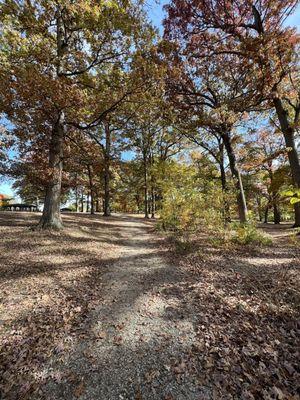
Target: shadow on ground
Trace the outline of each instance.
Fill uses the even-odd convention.
[[[28,225],[36,223],[38,215],[23,213],[0,213],[1,245],[0,278],[1,300],[0,332],[1,338],[0,366],[2,398],[10,400],[17,399],[147,400],[264,399],[287,398],[295,400],[299,394],[299,327],[296,322],[299,317],[299,249],[283,244],[261,249],[221,250],[204,241],[197,242],[197,251],[183,256],[178,254],[161,239],[152,235],[153,223],[130,216],[115,216],[109,219],[79,214],[64,216],[65,231],[55,234],[29,231]]]

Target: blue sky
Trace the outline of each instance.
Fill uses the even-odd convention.
[[[148,14],[153,23],[160,31],[162,34],[162,21],[165,13],[164,12],[163,7],[164,5],[169,3],[169,1],[167,0],[158,1],[154,0],[149,0],[146,4],[148,12]],[[300,32],[300,3],[294,14],[287,19],[285,23],[286,25],[295,26],[296,26],[299,32]]]
[[[159,29],[159,30],[161,34],[163,30],[162,26],[162,22],[164,15],[163,6],[168,3],[170,2],[166,0],[158,1],[154,0],[150,0],[146,2],[146,7],[149,17],[154,25]]]
[[[170,1],[164,0],[148,0],[146,3],[146,8],[150,19],[155,26],[159,29],[161,34],[163,30],[162,25],[162,21],[164,17],[163,6]],[[300,4],[295,13],[286,20],[285,24],[288,25],[297,27],[297,29],[300,33]],[[12,196],[14,195],[11,185],[12,185],[12,181],[8,180],[4,180],[0,178],[0,193],[6,194]]]

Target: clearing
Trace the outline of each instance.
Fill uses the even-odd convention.
[[[290,239],[291,230],[286,227],[265,227],[275,239],[273,245],[261,248],[217,248],[204,238],[190,253],[180,254],[167,239],[158,236],[154,231],[154,224],[139,217],[122,215],[105,218],[83,214],[64,214],[64,222],[66,227],[62,233],[47,233],[28,230],[28,226],[38,220],[38,214],[1,212],[0,217],[1,241],[0,246],[0,288],[1,298],[0,321],[1,355],[0,363],[2,399],[36,399],[129,400],[299,399],[299,267],[300,253],[299,244]]]

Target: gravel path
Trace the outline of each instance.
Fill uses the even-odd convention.
[[[31,213],[14,213],[2,212],[0,216],[0,337],[0,400],[211,400],[298,399],[300,391],[299,354],[299,269],[300,251],[299,244],[288,225],[262,227],[274,237],[274,245],[258,248],[246,247],[230,248],[214,247],[207,238],[197,238],[192,251],[182,254],[165,242],[154,230],[154,223],[135,216],[116,216],[105,218],[83,214],[64,214],[65,229],[59,233],[29,231],[27,226],[38,221],[38,215]]]
[[[88,317],[88,326],[93,339],[88,338],[75,343],[67,361],[64,357],[60,363],[55,358],[50,369],[57,375],[57,370],[64,371],[68,370],[76,383],[65,381],[58,383],[51,382],[46,389],[48,399],[68,399],[79,398],[83,400],[115,400],[119,399],[154,400],[170,399],[185,400],[200,399],[203,392],[193,379],[183,378],[186,366],[183,354],[192,344],[195,338],[192,321],[177,313],[177,305],[180,295],[177,290],[172,292],[173,284],[181,281],[183,275],[172,265],[168,265],[163,257],[164,249],[160,250],[159,241],[151,231],[152,224],[141,219],[126,217],[128,218],[114,218],[108,222],[112,229],[118,226],[117,232],[112,233],[111,239],[115,244],[112,260],[101,279],[103,301]]]

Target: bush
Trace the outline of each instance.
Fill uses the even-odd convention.
[[[222,212],[223,204],[223,195],[221,189],[218,184],[204,180],[199,177],[198,172],[192,165],[180,165],[182,166],[166,171],[162,187],[162,194],[163,199],[161,203],[160,217],[161,219],[159,226],[165,230],[176,232],[192,233],[204,227],[205,230],[216,231],[224,229],[224,217]]]
[[[232,242],[242,245],[254,244],[255,245],[268,245],[272,243],[272,241],[270,237],[263,233],[258,230],[253,222],[247,222],[249,223],[240,224],[236,224],[233,226],[234,232],[233,236],[231,238]]]

